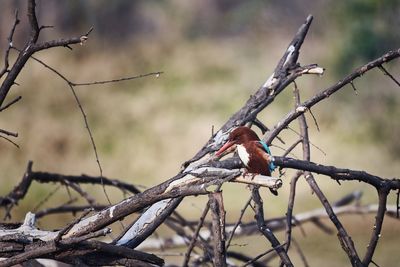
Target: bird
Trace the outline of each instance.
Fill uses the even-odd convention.
[[[245,166],[247,171],[245,174],[249,173],[254,175],[258,174],[266,176],[271,176],[271,172],[275,169],[275,167],[271,159],[271,153],[269,148],[265,142],[261,141],[257,134],[253,130],[245,126],[241,126],[236,128],[229,134],[227,142],[214,154],[217,156],[221,156],[223,152],[233,148],[236,144],[236,149],[239,157],[242,162]],[[277,196],[277,191],[273,189],[270,189],[273,194]]]

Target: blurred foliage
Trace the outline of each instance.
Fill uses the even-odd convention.
[[[336,64],[335,69],[340,77],[348,73],[355,67],[361,64],[369,61],[381,55],[388,50],[397,48],[400,43],[400,31],[396,30],[400,25],[400,5],[398,0],[387,0],[383,1],[377,0],[352,0],[348,1],[337,1],[334,6],[333,19],[337,22],[340,34],[339,37],[339,46],[336,52]]]
[[[338,36],[332,48],[333,65],[337,79],[341,78],[351,72],[354,68],[374,59],[392,49],[397,49],[400,45],[400,31],[396,30],[400,27],[400,2],[396,0],[381,1],[377,0],[351,0],[349,1],[339,1],[335,4],[331,17],[337,24]],[[355,121],[362,130],[354,134],[354,138],[366,142],[374,142],[378,144],[393,157],[400,158],[399,122],[400,110],[400,95],[398,90],[392,90],[392,82],[387,77],[383,79],[383,73],[376,73],[368,80],[363,79],[354,83],[359,90],[359,101],[354,102],[352,98],[344,97],[339,97],[339,104],[348,105],[354,105],[360,110],[367,111],[354,113]],[[398,67],[390,70],[398,77]]]

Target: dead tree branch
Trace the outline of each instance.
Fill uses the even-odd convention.
[[[210,152],[213,152],[220,148],[226,140],[229,133],[233,128],[239,125],[243,125],[256,119],[258,113],[262,111],[267,106],[272,103],[275,97],[282,92],[285,87],[298,77],[304,74],[313,73],[320,68],[314,64],[309,66],[301,67],[297,65],[297,61],[300,49],[306,35],[311,24],[312,16],[308,16],[306,21],[299,29],[277,66],[274,72],[252,97],[251,96],[244,106],[240,109],[217,131],[194,157],[183,164],[184,168],[176,177],[178,177],[187,172],[195,170],[201,165],[214,159]],[[150,222],[141,221],[139,225],[133,226],[142,229],[148,227]],[[141,216],[148,216],[146,213]],[[170,201],[174,201],[172,198]]]
[[[293,265],[287,253],[284,248],[272,232],[267,226],[264,219],[263,205],[261,197],[257,188],[253,188],[252,191],[252,196],[253,200],[255,203],[255,216],[257,223],[259,231],[267,238],[276,252],[280,257],[282,261],[285,265],[289,267]]]
[[[14,23],[10,31],[9,35],[7,39],[8,42],[8,46],[5,52],[4,60],[4,64],[3,68],[0,72],[0,78],[2,78],[5,73],[9,72],[9,55],[10,51],[13,46],[13,38],[15,31],[16,28],[20,21],[18,17],[18,10],[16,10],[15,13]],[[4,109],[7,107],[3,108]],[[1,104],[0,106],[1,108]]]
[[[286,157],[280,157],[276,156],[274,159],[274,163],[278,166],[285,168],[288,168],[305,171],[308,171],[312,173],[321,174],[331,177],[334,181],[358,181],[366,183],[378,189],[386,186],[392,190],[396,190],[400,188],[400,180],[397,178],[387,179],[389,178],[382,178],[378,176],[362,171],[340,168],[333,166],[327,166],[309,161],[304,161]]]
[[[312,224],[315,226],[325,220],[329,219],[329,216],[324,208],[318,208],[316,209],[296,214],[292,216],[292,228],[299,227],[306,224]],[[183,239],[176,236],[172,236],[164,239],[156,238],[147,238],[138,248],[146,250],[154,250],[162,248],[166,249],[173,248],[178,248],[186,245]],[[350,215],[356,216],[357,215],[363,215],[376,214],[380,205],[376,204],[363,205],[351,204],[352,205],[338,206],[332,206],[334,212],[337,216]],[[241,237],[259,234],[259,230],[256,222],[248,222],[246,223],[242,222],[240,226],[235,231],[235,237]],[[287,227],[287,216],[282,217],[278,217],[265,220],[266,225],[272,232],[286,231]],[[391,218],[396,219],[396,205],[388,205],[385,214]],[[235,225],[231,224],[226,224],[226,231],[228,235],[233,232]],[[210,236],[211,234],[208,229],[203,229],[199,234],[202,236]],[[325,228],[318,228],[320,229],[328,234],[334,233],[331,231],[326,232]],[[188,223],[193,224],[198,223],[190,220]],[[287,243],[284,243],[284,247],[286,247]]]
[[[290,112],[278,123],[274,126],[272,130],[265,135],[263,139],[266,143],[271,143],[274,138],[294,120],[320,102],[344,87],[345,86],[372,69],[381,66],[381,65],[399,57],[400,55],[400,49],[391,51],[372,61],[358,68],[341,80],[330,87],[322,91],[314,96],[308,100],[302,103],[294,110]]]
[[[213,246],[214,254],[213,261],[215,266],[222,266],[220,267],[226,266],[226,262],[225,239],[225,212],[223,204],[222,196],[222,192],[210,193],[209,196],[210,206],[212,218],[212,230],[214,242]]]
[[[88,37],[90,30],[85,34],[78,37],[74,37],[67,39],[62,39],[44,42],[38,42],[40,30],[37,19],[35,10],[36,4],[34,0],[28,0],[28,10],[27,15],[29,20],[29,24],[31,29],[29,38],[25,44],[22,50],[18,55],[17,59],[9,70],[8,69],[9,64],[5,63],[4,69],[5,69],[3,74],[7,73],[0,87],[0,107],[1,107],[7,95],[15,81],[18,76],[28,60],[34,53],[53,47],[64,47],[75,44],[83,43]],[[8,51],[12,48],[12,39],[16,26],[19,22],[18,17],[18,13],[16,13],[15,20],[14,24],[10,33],[9,44]],[[6,57],[8,63],[8,54],[7,52]]]
[[[127,191],[131,193],[136,194],[142,192],[133,185],[123,182],[117,179],[109,179],[105,177],[96,177],[84,175],[79,176],[63,175],[54,173],[40,172],[36,172],[32,171],[33,162],[29,162],[25,173],[19,185],[14,188],[6,197],[0,197],[0,206],[5,206],[17,204],[19,200],[23,199],[28,191],[33,180],[40,183],[58,183],[62,184],[67,182],[77,184],[102,184],[110,186],[116,187],[123,191]]]
[[[339,241],[353,266],[367,266],[372,263],[375,250],[378,243],[385,215],[398,217],[398,207],[387,206],[387,196],[393,189],[400,193],[400,178],[386,179],[366,172],[321,165],[311,161],[310,141],[305,113],[309,111],[319,129],[311,108],[349,84],[354,87],[354,80],[373,69],[378,67],[398,85],[398,81],[382,66],[400,56],[400,49],[389,52],[357,69],[340,81],[321,91],[305,102],[300,102],[300,93],[295,83],[296,79],[304,74],[323,74],[324,69],[315,64],[299,65],[298,60],[300,51],[312,21],[312,16],[308,16],[305,22],[298,30],[272,73],[262,86],[223,125],[192,158],[186,161],[178,174],[164,182],[142,192],[133,185],[104,177],[97,150],[85,111],[74,87],[105,84],[152,76],[158,77],[162,72],[157,72],[111,80],[78,83],[73,82],[60,72],[34,56],[36,52],[55,47],[71,48],[73,44],[84,44],[92,30],[78,37],[39,42],[40,31],[48,26],[38,26],[34,0],[28,0],[29,37],[21,50],[13,46],[12,41],[16,27],[19,22],[17,12],[9,36],[3,67],[0,71],[0,78],[4,77],[0,90],[0,112],[19,101],[21,96],[4,105],[5,100],[16,79],[28,60],[32,59],[51,71],[64,81],[70,89],[82,115],[94,152],[100,173],[100,177],[62,175],[53,173],[32,171],[31,161],[21,181],[7,196],[0,198],[0,206],[6,207],[6,216],[10,217],[11,210],[27,193],[33,181],[41,183],[58,183],[76,191],[90,205],[72,206],[75,200],[70,193],[69,203],[37,212],[36,216],[32,213],[27,213],[24,223],[18,227],[0,228],[0,257],[8,258],[0,262],[0,266],[11,266],[35,258],[49,258],[76,265],[130,265],[141,266],[164,265],[164,260],[154,255],[132,249],[137,247],[144,248],[152,240],[151,236],[163,223],[173,230],[180,241],[189,247],[183,259],[183,265],[212,263],[216,266],[226,266],[229,257],[250,265],[260,266],[258,258],[273,252],[280,257],[281,265],[293,266],[289,253],[292,241],[304,263],[308,265],[305,255],[292,238],[292,228],[309,221],[328,234],[333,231],[320,220],[328,217],[337,230]],[[285,129],[290,129],[299,135],[299,139],[286,149],[283,157],[273,156],[273,163],[282,169],[289,168],[297,171],[292,180],[286,216],[266,220],[264,216],[263,201],[259,192],[260,185],[278,190],[283,184],[280,178],[258,175],[250,178],[243,176],[242,163],[237,156],[222,161],[213,154],[226,142],[231,131],[238,126],[255,124],[265,134],[263,140],[270,146],[275,139],[286,145],[278,135]],[[377,189],[379,202],[377,206],[344,205],[355,200],[355,194],[331,205],[314,178],[314,174],[321,174],[337,181],[360,181]],[[338,218],[340,214],[353,213],[362,214],[376,212],[375,223],[364,259],[360,259],[352,239]],[[251,197],[241,212],[235,224],[225,224],[225,214],[220,187],[227,182],[245,183],[251,186]],[[295,107],[270,130],[257,116],[269,105],[293,82],[295,86]],[[267,246],[264,253],[256,257],[237,252],[227,251],[233,238],[246,234],[262,233],[272,247]],[[297,182],[302,174],[320,201],[323,208],[293,216]],[[209,201],[198,221],[189,221],[174,211],[186,196],[208,195]],[[60,212],[83,212],[79,218],[75,219],[60,230],[40,230],[35,227],[36,218]],[[109,226],[136,212],[143,212],[111,242],[107,243],[93,239],[110,234]],[[81,184],[102,185],[110,205],[100,205],[94,198],[81,188]],[[115,187],[134,194],[112,206],[103,185]],[[247,207],[251,205],[251,198],[254,203],[255,222],[243,223],[242,218]],[[300,144],[303,149],[303,160],[285,157]],[[286,243],[279,241],[273,231],[286,230]],[[11,49],[19,53],[10,69],[9,56]],[[289,126],[294,119],[299,119],[299,133]],[[157,246],[165,246],[169,238],[160,238]],[[205,252],[203,257],[196,251],[191,253],[196,245]],[[0,130],[0,134],[18,136],[10,131]],[[95,210],[91,215],[83,210],[89,206]],[[217,193],[210,193],[212,185],[218,187]],[[205,218],[211,209],[211,222]],[[230,234],[225,247],[225,233]]]

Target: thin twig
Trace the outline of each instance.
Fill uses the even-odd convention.
[[[285,246],[286,252],[288,252],[291,244],[292,236],[291,238],[292,230],[293,212],[295,197],[296,188],[297,182],[300,177],[303,173],[299,171],[293,176],[293,177],[290,183],[290,191],[286,216],[286,248]]]
[[[8,70],[9,64],[9,52],[13,45],[13,38],[16,27],[19,23],[20,22],[18,18],[18,10],[15,11],[15,16],[14,23],[10,31],[9,35],[7,39],[8,43],[8,46],[5,53],[4,60],[4,66],[2,70],[0,72],[0,79],[6,72],[10,71]],[[1,104],[0,106],[1,108]]]
[[[358,92],[354,84],[354,81],[351,81],[350,84],[352,88],[356,95],[358,95]]]
[[[320,132],[320,128],[319,127],[318,122],[311,109],[309,109],[309,112],[313,119],[313,120],[318,132]]]
[[[293,243],[300,257],[300,258],[302,261],[305,267],[309,267],[308,261],[307,260],[301,248],[301,247],[296,240],[297,239],[293,239]]]
[[[245,267],[250,265],[254,263],[261,258],[270,253],[275,251],[275,248],[271,248],[273,249],[270,249],[258,255],[251,260],[247,262],[243,265],[240,267]],[[286,245],[286,243],[284,243],[279,246],[280,247],[282,247]]]
[[[210,207],[210,203],[208,201],[204,209],[196,227],[196,229],[188,246],[188,248],[185,254],[184,260],[182,265],[183,267],[187,267],[189,263],[190,259],[190,256],[195,245],[199,236],[200,231],[204,223],[206,217],[209,211]],[[221,186],[222,185],[218,186],[216,190],[220,190]]]
[[[19,149],[20,148],[19,145],[10,139],[4,136],[0,135],[0,138],[3,138],[4,139]]]
[[[313,176],[309,171],[304,172],[304,176],[313,191],[317,196],[329,215],[329,217],[338,230],[338,237],[341,243],[343,249],[349,257],[351,263],[356,266],[360,266],[362,265],[353,242],[351,238],[337,217],[329,202],[319,187],[315,180]],[[303,155],[303,159],[310,162],[310,149],[308,132],[308,128],[306,120],[304,113],[301,113],[298,118],[299,122],[300,132],[302,137]],[[301,107],[300,101],[300,97],[299,92],[297,87],[295,85],[295,90],[294,90],[296,102],[296,111]]]
[[[256,117],[253,121],[254,125],[258,127],[261,131],[263,135],[264,134],[271,129],[268,128],[268,127],[257,118]],[[285,143],[282,138],[281,139],[278,135],[277,138],[282,144],[286,144]]]
[[[82,105],[75,91],[73,86],[69,83],[68,84],[69,88],[70,88],[73,95],[78,106],[82,116],[84,120],[85,128],[86,128],[92,145],[96,160],[97,165],[99,169],[100,175],[101,178],[103,177],[103,170],[100,162],[98,153],[95,141],[94,140],[92,132],[90,126],[89,128],[89,124],[86,113],[84,110]],[[101,179],[101,182],[103,191],[109,204],[111,205],[111,201],[106,191],[103,181],[103,179]]]
[[[379,65],[381,66],[378,66],[381,71],[386,75],[394,82],[399,86],[400,86],[400,82],[396,79],[395,80],[394,76],[389,73],[386,69],[386,68],[383,67],[383,65]]]
[[[57,207],[44,209],[36,212],[35,214],[38,219],[44,217],[48,215],[64,213],[70,213],[75,214],[79,212],[81,212],[88,209],[93,209],[94,211],[98,211],[103,209],[107,207],[106,205],[94,205],[74,206],[70,206],[68,205],[76,199],[71,200],[73,201],[69,200],[67,203]]]
[[[60,189],[61,185],[58,185],[44,197],[33,209],[34,213],[36,211],[45,203]]]
[[[281,156],[285,157],[293,151],[293,149],[295,149],[299,143],[300,144],[302,141],[302,139],[298,139],[297,141],[292,144],[289,148],[285,150],[284,154]]]
[[[66,185],[74,190],[84,198],[89,204],[93,206],[96,205],[96,200],[80,187],[78,184],[67,181],[65,181],[65,183]]]
[[[338,237],[341,243],[343,249],[347,254],[351,262],[356,266],[363,266],[358,255],[352,239],[347,232],[342,224],[337,217],[329,202],[317,184],[314,178],[311,173],[305,171],[305,176],[306,180],[309,184],[313,191],[318,197],[321,203],[324,207],[332,222],[335,226],[338,232]]]
[[[377,245],[380,237],[381,237],[381,233],[384,217],[386,210],[387,200],[388,194],[390,190],[388,187],[383,187],[380,189],[378,189],[378,194],[379,202],[378,210],[375,217],[375,221],[373,229],[367,250],[364,257],[362,261],[363,266],[368,266],[372,259]]]
[[[376,59],[358,68],[348,75],[343,79],[326,89],[321,91],[317,94],[308,100],[299,105],[303,108],[297,108],[288,113],[282,120],[275,125],[275,127],[264,136],[263,140],[268,144],[284,129],[294,120],[313,106],[336,92],[352,81],[361,76],[370,70],[375,68],[400,56],[400,49],[391,51]]]
[[[75,83],[71,82],[68,78],[55,69],[44,62],[33,56],[30,57],[54,73],[66,82],[72,93],[84,120],[85,127],[88,133],[91,143],[95,156],[97,165],[99,169],[101,179],[103,176],[103,170],[99,158],[96,145],[94,139],[87,117],[86,113],[80,101],[74,88],[74,86],[82,86],[87,85],[102,84],[122,81],[135,79],[152,75],[159,75],[163,72],[157,72],[151,73],[130,77],[113,80],[102,81],[85,83]],[[106,197],[109,204],[111,205],[111,201],[107,193],[102,178],[101,182],[102,182],[103,191]]]
[[[315,144],[309,140],[309,144],[318,150],[325,156],[327,155],[325,151],[323,149],[319,147]],[[289,126],[287,126],[287,130],[288,129],[300,137],[301,137],[301,133],[300,133],[291,127]]]
[[[268,240],[269,241],[276,252],[280,257],[283,263],[288,267],[293,267],[293,265],[289,257],[284,248],[283,248],[278,240],[270,229],[266,226],[264,218],[263,209],[263,205],[261,197],[259,193],[258,189],[253,187],[252,192],[252,197],[255,204],[255,215],[257,223],[259,230]]]
[[[100,81],[88,82],[80,83],[70,82],[72,86],[84,86],[101,85],[111,83],[115,83],[119,82],[132,80],[146,77],[150,76],[154,76],[158,77],[165,72],[160,71],[162,72],[149,72],[151,73],[142,74],[134,76],[126,77],[115,79]]]
[[[247,201],[244,207],[241,209],[239,217],[234,226],[228,238],[228,240],[226,245],[226,249],[227,251],[230,245],[234,235],[237,228],[240,224],[245,212],[247,208],[250,204],[252,199],[251,195],[250,197]]]
[[[56,173],[42,172],[37,172],[35,171],[31,173],[32,179],[40,183],[52,183],[54,182],[59,183],[63,183],[67,181],[72,183],[81,184],[91,184],[95,185],[97,184],[101,184],[101,179],[105,185],[111,186],[119,189],[122,191],[128,191],[133,194],[141,193],[141,191],[134,185],[115,179],[111,179],[106,177],[82,175],[75,176],[73,175],[64,175]]]
[[[376,262],[371,259],[371,263],[375,265],[376,267],[380,267]]]
[[[22,99],[22,96],[19,96],[17,97],[13,100],[8,103],[2,107],[0,108],[0,112],[1,112],[8,108],[19,101],[20,100]]]

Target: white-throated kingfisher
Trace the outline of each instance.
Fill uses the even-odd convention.
[[[221,156],[222,153],[235,145],[239,157],[246,168],[248,173],[257,174],[268,176],[271,176],[271,173],[275,168],[271,160],[271,153],[268,146],[263,142],[259,138],[255,132],[248,127],[240,126],[235,129],[229,134],[228,141],[216,152],[215,156]],[[277,196],[277,191],[270,189],[273,194]]]

